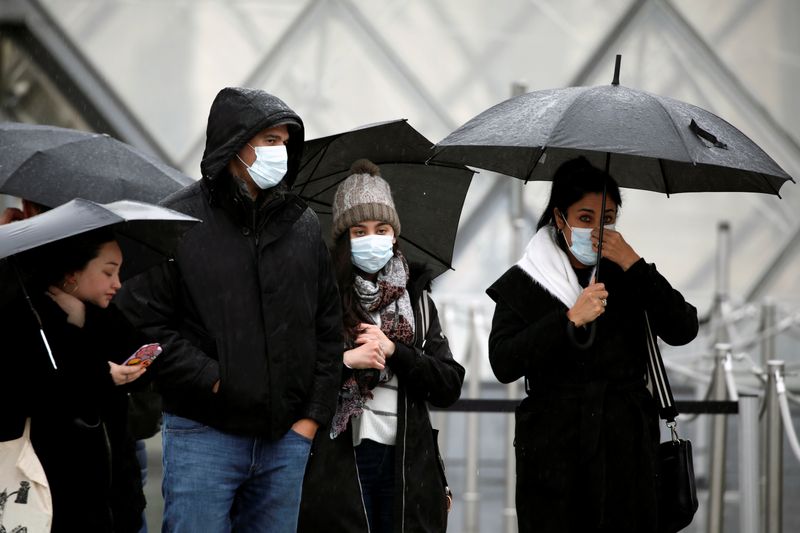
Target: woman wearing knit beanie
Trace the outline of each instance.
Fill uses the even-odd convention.
[[[409,265],[396,244],[402,228],[389,187],[376,165],[364,159],[354,162],[350,175],[337,189],[333,205],[333,257],[342,301],[344,338],[342,386],[337,411],[329,429],[318,431],[307,468],[298,532],[387,532],[446,531],[446,519],[450,501],[436,442],[436,432],[431,427],[427,404],[446,408],[459,398],[465,369],[453,360],[447,339],[442,332],[435,306],[428,295],[432,274],[422,265]]]

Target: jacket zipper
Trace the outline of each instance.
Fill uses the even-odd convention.
[[[405,490],[406,484],[406,461],[407,439],[407,431],[408,405],[407,396],[404,392],[404,414],[403,418],[404,422],[403,441],[402,472],[402,480],[401,485],[402,494],[401,517],[401,532],[405,532],[405,518],[406,496]]]
[[[403,415],[403,451],[401,465],[401,489],[402,493],[401,518],[401,532],[405,532],[405,519],[406,497],[405,486],[406,488],[406,461],[407,439],[408,415],[408,400],[405,391],[403,391],[404,410]],[[425,318],[423,316],[423,310],[418,307],[415,311],[415,320],[418,320],[415,329],[415,340],[414,345],[416,346],[420,338],[420,326]],[[425,338],[422,336],[422,343],[424,347]],[[426,291],[423,291],[423,297],[426,297]],[[424,329],[427,331],[427,324]]]
[[[352,447],[354,462],[356,473],[356,477],[359,487],[359,495],[361,500],[362,508],[364,515],[365,522],[367,526],[367,533],[370,533],[370,526],[365,502],[363,496],[363,488],[361,484],[356,452],[355,447]]]

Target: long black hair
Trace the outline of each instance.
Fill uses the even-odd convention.
[[[113,230],[106,228],[101,228],[56,241],[19,254],[20,263],[29,275],[30,283],[33,288],[42,290],[52,285],[61,286],[66,275],[84,269],[90,261],[97,257],[103,245],[116,240]]]
[[[584,157],[580,157],[567,161],[560,165],[554,174],[549,201],[538,222],[536,230],[538,230],[547,225],[555,225],[554,212],[555,207],[565,216],[569,207],[578,201],[587,193],[602,193],[605,181],[607,197],[612,198],[618,208],[622,207],[622,201],[619,187],[615,180],[607,173],[595,167]]]

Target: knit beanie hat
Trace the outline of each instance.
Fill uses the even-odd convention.
[[[377,220],[387,222],[393,227],[395,235],[399,236],[401,229],[400,221],[395,208],[389,184],[382,178],[379,167],[367,159],[359,159],[351,165],[350,174],[338,187],[334,197],[332,209],[332,232],[334,241],[344,232],[357,223],[369,220]]]

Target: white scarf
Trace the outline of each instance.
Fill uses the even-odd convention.
[[[556,243],[557,235],[555,227],[548,225],[537,231],[528,244],[522,258],[517,262],[517,266],[527,273],[530,277],[569,308],[574,305],[583,289],[579,284],[578,279],[566,253]]]

